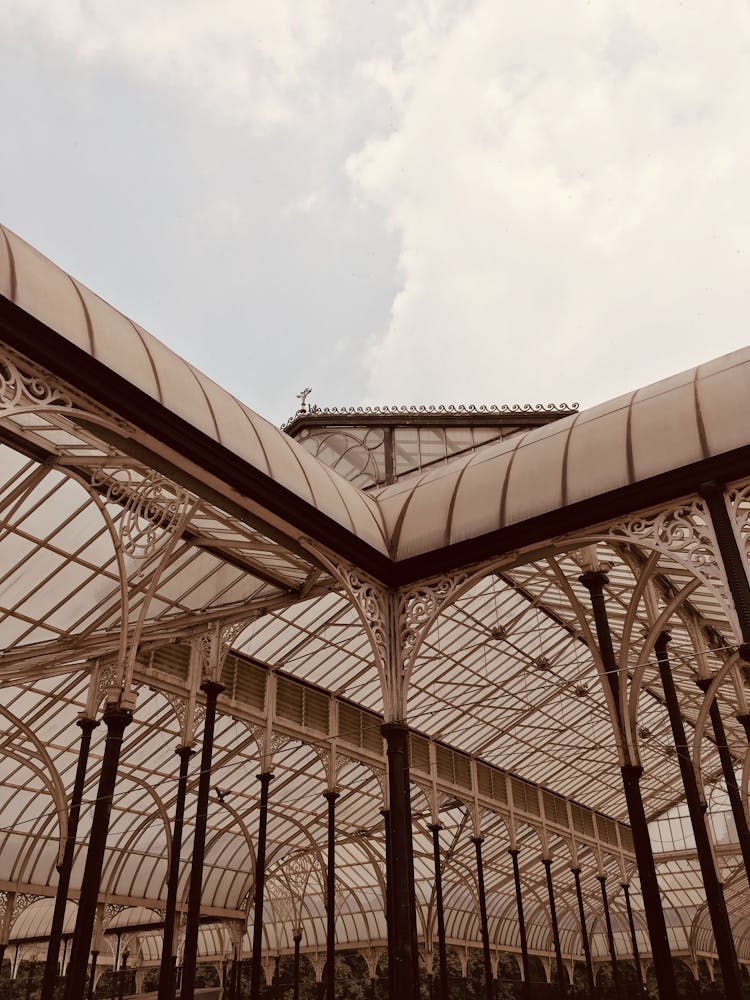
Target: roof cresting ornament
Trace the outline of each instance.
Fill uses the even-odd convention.
[[[297,413],[303,413],[307,412],[307,408],[306,403],[307,397],[312,393],[312,389],[308,387],[302,390],[296,397],[300,400],[300,405]]]

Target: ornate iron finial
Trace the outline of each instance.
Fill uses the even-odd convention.
[[[299,412],[303,413],[307,412],[307,408],[306,403],[307,397],[311,394],[312,390],[310,387],[304,389],[299,393],[297,394],[297,398],[301,401],[298,411]]]

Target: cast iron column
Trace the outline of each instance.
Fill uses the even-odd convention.
[[[102,715],[107,731],[95,804],[73,938],[65,995],[67,1000],[83,1000],[86,988],[86,977],[104,856],[113,796],[124,731],[132,718],[132,712],[117,705],[108,705]]]
[[[638,945],[635,925],[630,897],[629,885],[626,883],[621,883],[625,898],[633,955],[639,987],[640,995],[644,995],[645,989]]]
[[[89,718],[79,718],[76,724],[82,729],[76,771],[68,815],[67,834],[61,863],[58,869],[58,881],[45,966],[41,988],[41,1000],[53,1000],[57,983],[59,951],[74,855],[77,829],[80,813],[92,733],[99,724],[97,720]],[[60,970],[60,977],[65,975],[64,962]]]
[[[551,858],[543,858],[542,862],[545,868],[546,881],[550,908],[550,912],[557,973],[558,988],[561,998],[567,997],[567,991],[565,987],[563,975],[563,966],[559,933],[559,927],[557,919],[556,908],[551,870]]]
[[[661,1000],[673,1000],[677,995],[674,972],[654,860],[640,787],[640,779],[643,772],[639,765],[626,764],[620,766],[646,916],[658,989]],[[589,571],[581,575],[580,582],[589,590],[602,663],[611,688],[621,730],[623,726],[619,708],[619,670],[615,657],[604,598],[603,589],[608,580],[606,573],[599,571]]]
[[[326,931],[326,964],[325,968],[326,1000],[335,1000],[335,826],[335,803],[340,794],[332,788],[323,793],[327,803],[327,874],[326,907],[327,922]]]
[[[699,492],[707,506],[738,619],[743,642],[739,652],[745,661],[750,663],[750,586],[745,568],[744,558],[740,552],[727,508],[723,486],[715,482],[702,483]]]
[[[620,977],[618,967],[608,899],[606,888],[606,877],[604,874],[597,876],[600,883],[606,932],[615,992],[618,1000],[622,1000],[622,990]]]
[[[298,928],[293,938],[294,944],[293,986],[293,1000],[299,1000],[300,984],[300,953],[301,933]]]
[[[745,662],[750,663],[750,589],[743,555],[740,551],[727,508],[723,486],[714,482],[701,484],[700,494],[706,503],[710,516],[737,616],[743,640],[738,652]],[[740,844],[747,878],[750,884],[750,834],[729,751],[718,705],[714,700],[710,709],[713,728]],[[750,718],[740,717],[749,742],[750,738]],[[699,684],[704,690],[709,685],[700,680]]]
[[[88,1000],[92,1000],[94,992],[95,976],[99,951],[92,951],[91,956],[90,977],[88,981]]]
[[[485,889],[483,869],[482,846],[483,837],[476,836],[471,838],[475,847],[479,904],[481,933],[483,953],[485,978],[485,991],[487,1000],[493,1000],[493,980],[487,914]]]
[[[393,977],[393,967],[392,957],[395,946],[395,942],[393,934],[393,882],[391,874],[391,833],[390,810],[384,809],[380,811],[384,819],[384,838],[386,874],[385,878],[386,886],[386,897],[385,901],[386,917],[388,965],[388,996],[394,996]]]
[[[174,952],[174,942],[176,915],[176,906],[180,869],[180,860],[187,786],[187,777],[189,761],[194,752],[189,746],[180,746],[175,751],[180,761],[171,849],[170,869],[168,874],[166,907],[164,923],[161,961],[158,988],[158,1000],[170,1000],[174,995],[176,956]]]
[[[269,771],[256,775],[261,785],[259,809],[259,826],[255,876],[253,937],[250,984],[250,1000],[260,1000],[264,891],[269,785],[273,776]]]
[[[389,936],[389,976],[392,968],[392,987],[391,996],[400,1000],[419,1000],[418,955],[416,949],[416,916],[412,840],[411,803],[407,727],[401,721],[382,725],[382,732],[387,745],[389,794],[390,845],[390,865],[389,880],[392,896],[392,932]]]
[[[586,968],[586,972],[589,998],[593,999],[596,995],[595,983],[585,915],[585,910],[581,887],[580,874],[580,868],[572,868],[574,878],[579,914],[579,919],[582,943]]]
[[[193,843],[193,851],[182,967],[181,1000],[193,1000],[198,952],[198,940],[208,808],[217,698],[225,687],[218,681],[204,680],[199,687],[206,697],[204,728]]]
[[[439,966],[440,973],[439,978],[440,984],[439,993],[440,1000],[448,1000],[448,979],[447,958],[442,883],[442,870],[440,850],[439,832],[441,828],[439,824],[431,824],[429,828],[432,833],[437,922]]]
[[[728,796],[737,833],[747,879],[750,885],[750,832],[735,772],[731,753],[727,741],[726,734],[717,698],[713,698],[709,710],[716,746],[719,756]],[[711,678],[699,678],[696,682],[699,688],[705,693],[711,682]]]
[[[522,956],[522,963],[524,974],[524,993],[527,998],[531,998],[531,990],[529,958],[522,897],[518,857],[519,849],[511,848],[508,852],[512,858],[519,927],[519,932]]]
[[[670,640],[669,634],[663,631],[654,645],[679,764],[705,890],[707,903],[726,992],[729,998],[739,998],[741,994],[740,974],[723,889],[718,877],[703,810],[698,791],[694,768],[685,734],[667,652],[667,645]]]

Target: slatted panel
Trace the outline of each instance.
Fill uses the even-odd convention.
[[[471,788],[472,783],[471,778],[470,756],[454,751],[453,755],[454,771],[454,780],[456,784],[468,789]]]
[[[511,777],[511,784],[514,807],[531,815],[540,816],[540,809],[537,788],[516,777]]]
[[[471,788],[471,776],[470,759],[468,755],[455,752],[441,744],[436,744],[436,764],[438,777],[450,783],[469,789]]]
[[[311,729],[328,734],[329,730],[329,711],[330,699],[324,693],[311,688],[306,688],[304,692],[304,724]]]
[[[298,725],[302,725],[304,716],[304,688],[300,684],[283,677],[278,677],[276,689],[276,715],[280,718]]]
[[[367,712],[345,702],[339,702],[338,713],[338,733],[341,740],[353,746],[364,749],[379,756],[383,756],[383,741],[381,733],[382,719],[373,713]]]
[[[152,669],[173,679],[186,683],[188,678],[191,648],[186,644],[171,644],[161,647],[153,652],[151,663]]]
[[[569,824],[566,801],[548,790],[542,790],[542,794],[546,820],[549,823],[553,823],[567,829]]]
[[[410,732],[409,742],[410,750],[410,766],[415,769],[423,773],[428,774],[430,769],[429,760],[429,743],[427,739]]]
[[[327,734],[329,729],[329,699],[325,694],[285,677],[278,676],[276,688],[276,713],[279,718],[314,731]]]
[[[225,659],[222,671],[221,680],[225,687],[224,697],[233,701],[261,712],[264,710],[267,679],[267,672],[263,667],[238,657],[230,653]]]
[[[487,765],[481,762],[477,762],[476,766],[477,784],[479,793],[488,797],[492,797],[493,793],[493,778],[492,769]]]
[[[498,769],[492,768],[492,796],[494,800],[507,805],[508,800],[507,781],[507,774]]]
[[[351,745],[359,748],[362,744],[362,712],[357,708],[344,702],[340,702],[338,708],[338,735],[341,740]]]
[[[571,815],[574,829],[579,832],[593,839],[595,835],[593,816],[590,810],[581,807],[575,804],[571,804]]]
[[[383,743],[383,739],[381,731],[382,718],[375,714],[364,710],[361,712],[362,722],[362,747],[372,753],[382,756],[384,755]]]
[[[614,821],[598,813],[595,814],[597,831],[601,841],[616,847],[618,844],[616,825]]]

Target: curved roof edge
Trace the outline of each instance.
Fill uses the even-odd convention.
[[[140,412],[134,396],[147,397],[182,423],[237,458],[266,481],[266,492],[274,493],[274,485],[301,502],[298,528],[307,534],[311,529],[306,516],[317,511],[382,555],[388,550],[382,517],[376,502],[306,451],[281,430],[265,420],[72,277],[16,235],[0,225],[0,296],[59,338],[42,356],[42,344],[36,331],[21,337],[21,343],[13,345],[32,361],[36,361],[90,396],[95,377],[84,387],[74,377],[84,373],[86,358],[99,363],[102,377],[110,372],[121,378],[125,392],[115,392],[102,381],[96,400],[141,428],[142,422],[125,408]]]
[[[515,436],[429,471],[419,478],[384,487],[376,491],[391,542],[391,557],[401,563],[438,550],[455,549],[473,540],[535,521],[553,512],[563,513],[617,493],[635,495],[637,488],[671,474],[675,485],[682,480],[678,473],[693,469],[702,475],[715,458],[742,455],[745,469],[734,476],[750,473],[750,463],[742,450],[750,447],[750,351],[747,347],[594,407]],[[589,524],[609,517],[606,508]]]

